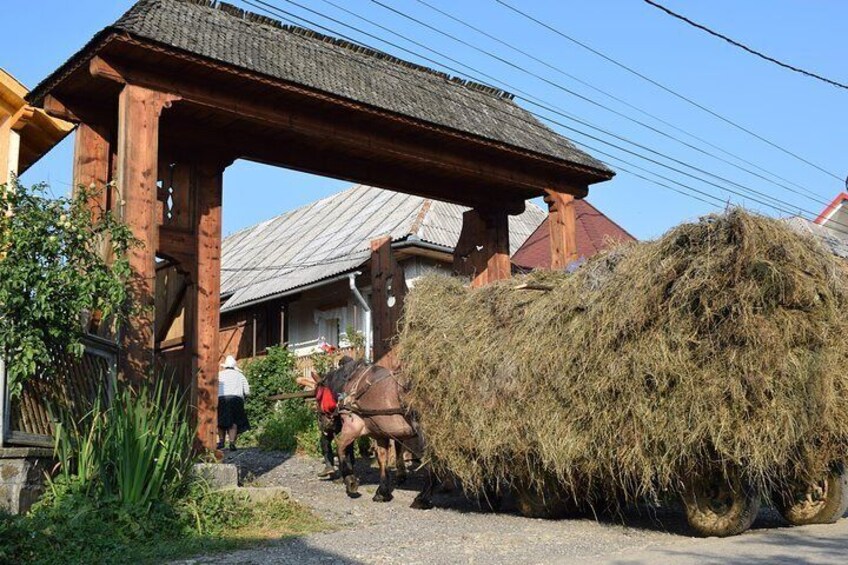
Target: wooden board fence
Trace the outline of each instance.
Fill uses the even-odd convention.
[[[116,371],[117,349],[113,343],[92,336],[85,340],[85,352],[79,361],[70,355],[56,355],[54,364],[26,382],[20,395],[14,398],[7,396],[4,400],[2,445],[43,446],[52,446],[54,426],[48,406],[59,402],[78,420],[90,410],[97,395],[101,393],[106,400],[111,395],[110,382]]]

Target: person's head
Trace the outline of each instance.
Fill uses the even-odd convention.
[[[238,370],[237,360],[232,355],[228,355],[225,359],[224,363],[221,364],[221,367],[225,369],[233,369]]]

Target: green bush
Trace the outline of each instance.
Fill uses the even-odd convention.
[[[110,212],[92,215],[89,205],[93,190],[80,186],[71,197],[53,198],[44,184],[26,187],[13,181],[0,186],[0,308],[3,313],[0,329],[0,348],[9,362],[6,366],[9,390],[13,394],[18,394],[26,380],[37,373],[39,367],[50,366],[54,355],[69,352],[81,357],[84,330],[79,318],[82,312],[96,312],[104,318],[120,322],[124,316],[130,272],[126,251],[138,244],[129,229]],[[104,260],[104,250],[116,259],[110,263]]]
[[[156,504],[145,510],[138,506],[127,508],[115,499],[96,499],[80,493],[67,493],[59,498],[39,503],[27,516],[0,515],[0,563],[69,564],[155,562],[187,556],[196,553],[235,549],[262,539],[277,539],[281,537],[319,531],[325,527],[322,521],[284,495],[254,505],[246,495],[231,491],[211,491],[201,482],[192,482],[180,497],[169,504]]]
[[[273,395],[288,392],[296,392],[300,390],[295,381],[297,372],[293,353],[285,347],[269,347],[266,356],[250,362],[244,370],[251,387],[251,394],[246,401],[246,410],[253,428],[247,437],[246,441],[255,440],[259,447],[266,450],[300,451],[317,452],[317,424],[313,405],[300,399],[287,400],[274,402],[267,399]],[[314,445],[308,445],[311,441]]]

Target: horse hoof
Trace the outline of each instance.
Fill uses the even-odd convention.
[[[374,502],[378,502],[382,503],[389,502],[393,499],[393,495],[389,494],[384,494],[376,492],[372,499]]]
[[[423,499],[415,498],[410,507],[410,508],[415,509],[424,510],[428,510],[433,508],[432,502],[428,499]]]
[[[347,495],[351,498],[357,498],[361,495],[357,491],[358,487],[358,483],[356,479],[351,475],[345,477],[344,480]]]

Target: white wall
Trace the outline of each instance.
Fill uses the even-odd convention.
[[[362,309],[350,291],[347,280],[332,284],[305,292],[300,300],[290,303],[287,310],[288,316],[287,322],[288,326],[289,347],[299,356],[309,355],[317,351],[323,338],[333,345],[345,347],[347,344],[345,332],[348,325],[352,325],[359,332],[365,333],[365,319]],[[333,320],[338,320],[338,337],[335,333]],[[369,299],[368,294],[360,289],[367,301]]]

